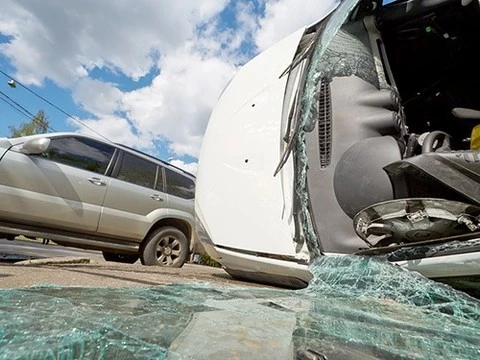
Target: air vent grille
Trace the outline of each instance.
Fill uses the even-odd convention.
[[[324,169],[330,165],[331,161],[332,133],[332,114],[330,82],[323,78],[320,85],[318,109],[318,138],[319,146],[320,168]]]

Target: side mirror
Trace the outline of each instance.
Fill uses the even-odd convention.
[[[32,139],[28,140],[24,143],[14,147],[14,150],[18,151],[25,154],[38,154],[42,153],[47,150],[50,144],[50,139],[48,138],[34,138],[36,139]]]

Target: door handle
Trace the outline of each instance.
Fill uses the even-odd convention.
[[[151,198],[156,201],[163,202],[164,200],[161,196],[156,194],[154,194],[150,195]]]
[[[86,179],[91,183],[98,186],[103,186],[107,184],[102,180],[99,178],[95,177],[91,177],[91,178]]]

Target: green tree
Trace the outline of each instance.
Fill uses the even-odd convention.
[[[45,114],[44,110],[39,110],[37,114],[28,122],[23,123],[18,126],[19,127],[9,126],[9,129],[12,137],[18,137],[30,135],[46,133],[49,128],[49,123],[48,119]]]

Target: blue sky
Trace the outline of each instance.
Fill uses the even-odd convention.
[[[9,126],[17,126],[42,109],[46,113],[53,131],[90,132],[81,123],[115,142],[121,142],[172,162],[194,172],[203,137],[211,110],[223,89],[239,67],[259,52],[302,26],[312,23],[321,15],[327,1],[311,0],[139,0],[134,2],[123,0],[85,0],[78,2],[55,0],[2,0],[2,11],[0,15],[0,73],[0,103],[0,136],[10,136]],[[20,82],[15,89],[8,86],[9,76]],[[46,98],[63,112],[44,102],[37,95]]]

